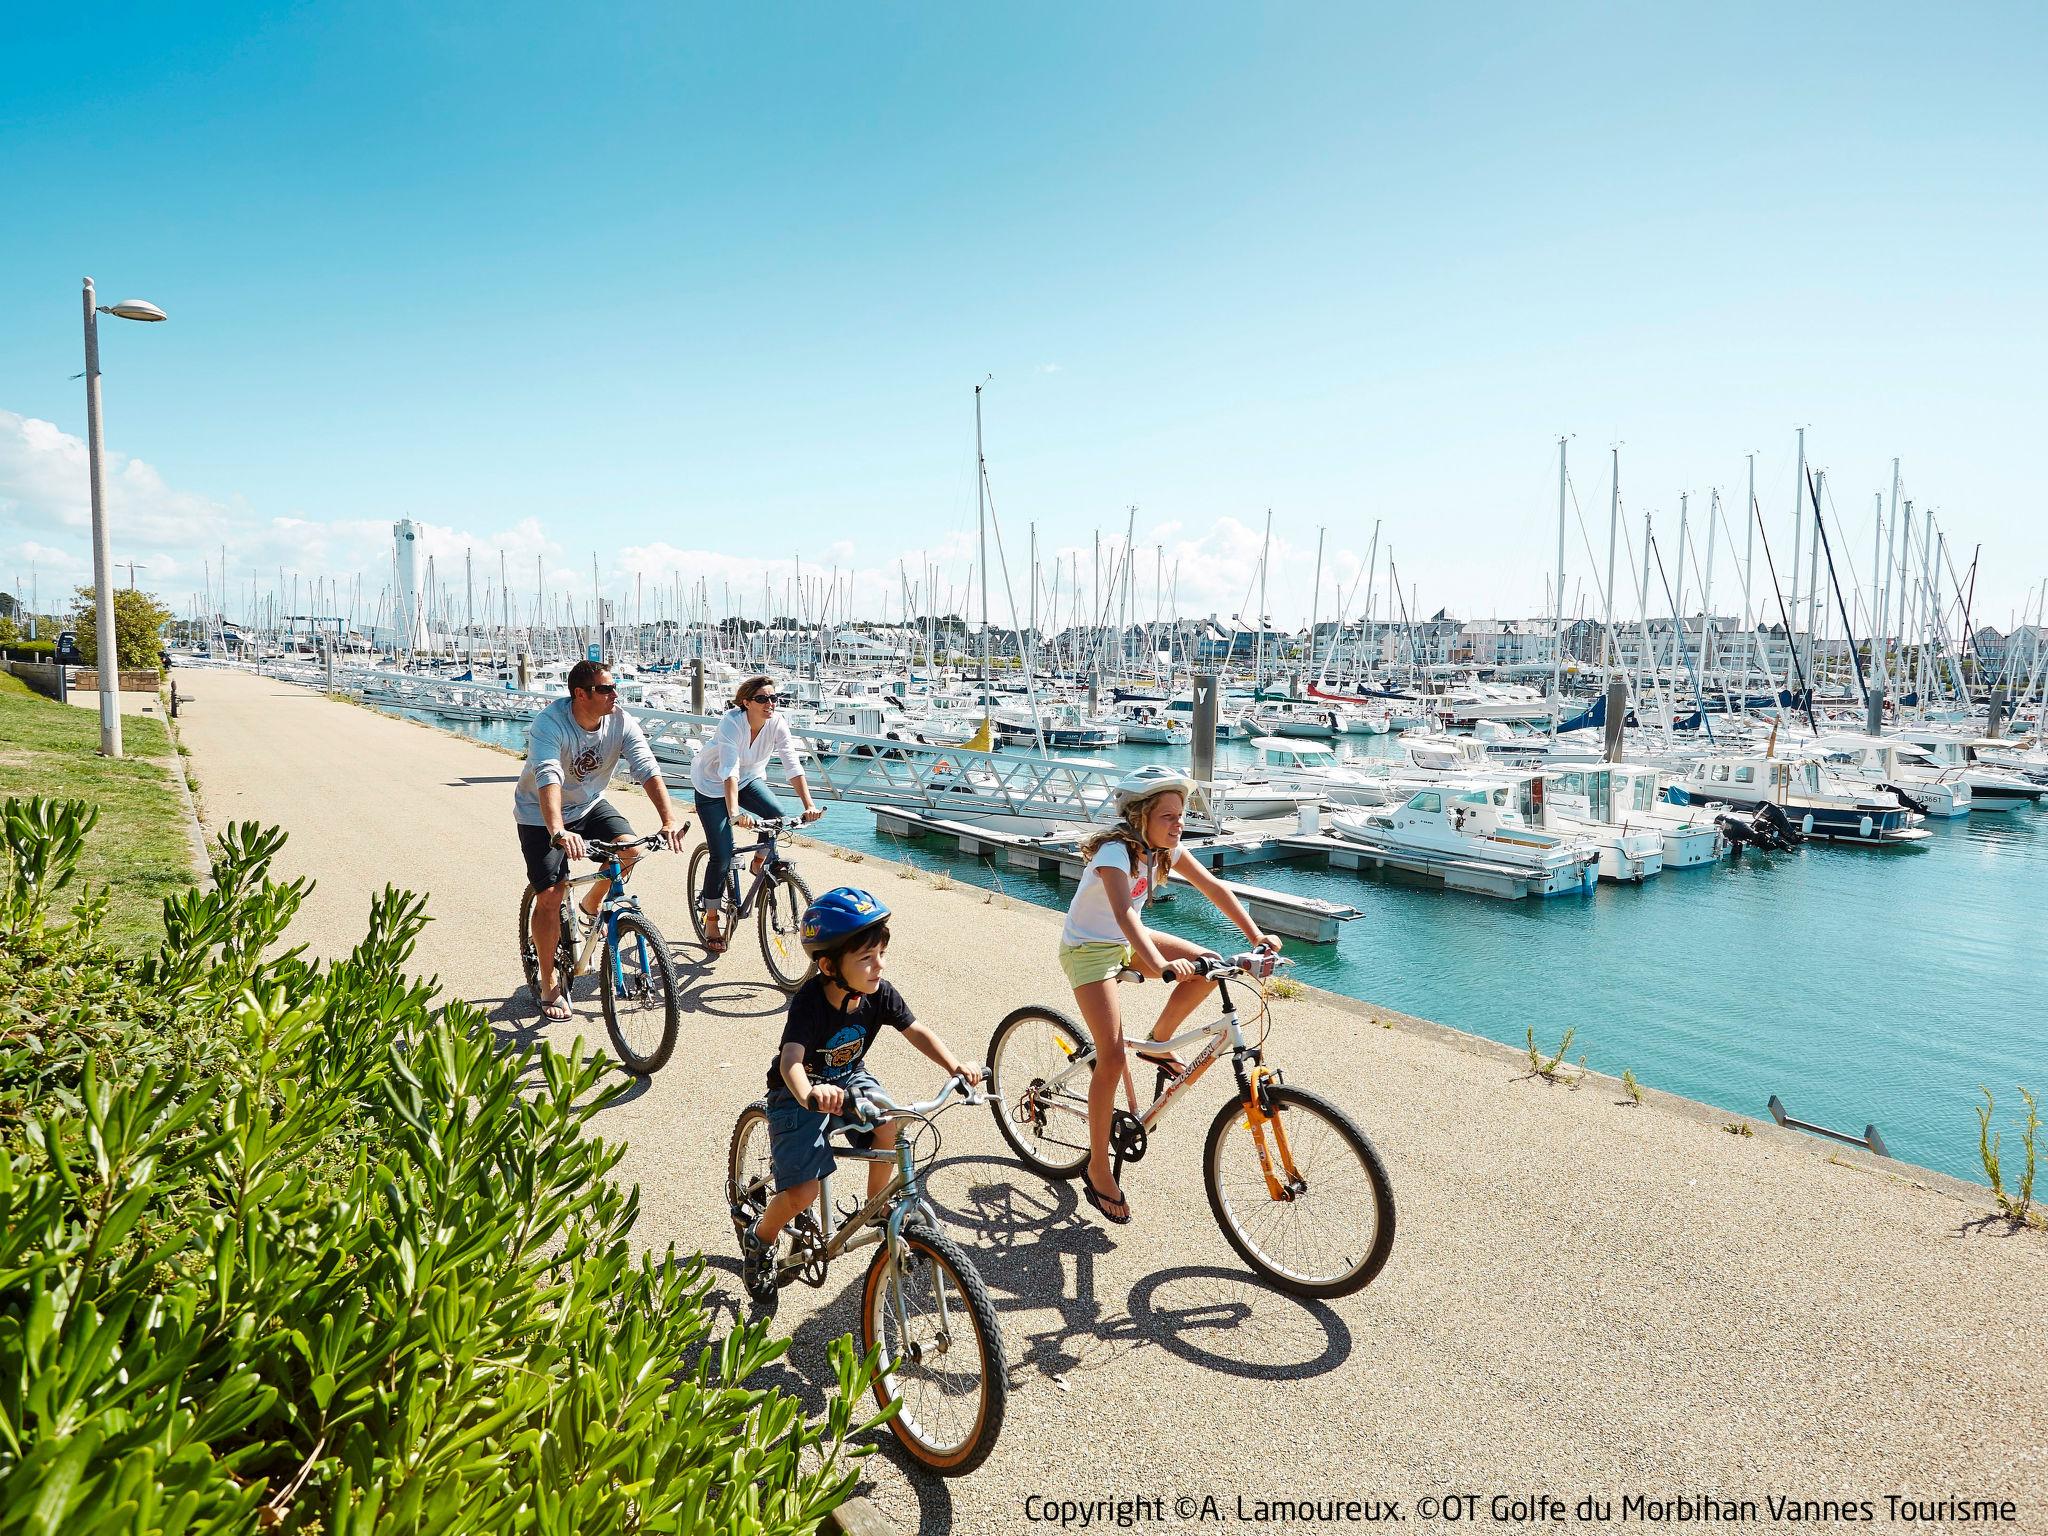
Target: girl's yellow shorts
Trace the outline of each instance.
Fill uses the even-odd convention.
[[[1062,944],[1059,949],[1060,964],[1071,985],[1076,988],[1114,978],[1120,969],[1134,960],[1134,952],[1128,943],[1108,941],[1083,943],[1076,945]]]

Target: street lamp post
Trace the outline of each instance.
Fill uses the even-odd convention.
[[[167,318],[162,310],[145,300],[125,300],[112,306],[96,306],[93,280],[88,276],[83,283],[83,311],[86,369],[89,475],[93,532],[97,646],[102,756],[118,758],[124,755],[118,705],[119,666],[113,598],[111,554],[103,491],[103,446],[97,328],[98,312],[138,321],[161,321]]]

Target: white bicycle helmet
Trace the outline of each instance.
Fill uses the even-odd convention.
[[[1163,765],[1148,765],[1132,771],[1119,780],[1113,792],[1113,805],[1120,816],[1132,802],[1171,790],[1178,791],[1185,797],[1191,797],[1196,789],[1196,782],[1183,771]]]

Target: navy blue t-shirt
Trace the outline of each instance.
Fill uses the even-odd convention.
[[[821,974],[810,977],[790,1000],[780,1045],[799,1043],[804,1049],[804,1069],[813,1083],[838,1084],[854,1071],[882,1027],[904,1029],[916,1021],[900,992],[885,979],[870,996],[849,993],[845,1010],[834,1009],[826,997],[826,982]],[[780,1069],[780,1049],[770,1065],[767,1078],[769,1089],[788,1089]]]

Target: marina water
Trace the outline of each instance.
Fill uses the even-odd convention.
[[[1570,1061],[1726,1109],[1733,1119],[1768,1123],[1767,1099],[1777,1093],[1791,1116],[1858,1134],[1874,1122],[1894,1157],[1983,1183],[1976,1112],[1984,1085],[1998,1098],[1993,1127],[2005,1126],[2007,1185],[2018,1180],[2019,1085],[2048,1093],[2048,809],[1926,823],[1933,836],[1917,846],[1888,849],[1811,844],[1789,853],[1762,854],[1553,900],[1500,900],[1304,865],[1260,864],[1231,872],[1235,878],[1360,908],[1334,945],[1288,944],[1301,981],[1521,1048],[1530,1029],[1547,1054],[1573,1028]],[[1060,909],[1072,892],[1062,882],[877,833],[869,809],[836,803],[814,830],[822,839]],[[1155,914],[1160,925],[1227,952],[1242,938],[1203,901],[1186,890]],[[414,717],[519,750],[522,724],[446,722]],[[1049,936],[1041,994],[999,1001],[1071,1004]],[[1186,748],[1123,746],[1087,755],[1124,764],[1187,758]],[[1345,741],[1350,751],[1399,754],[1395,737]],[[1218,743],[1219,767],[1253,756],[1242,743]],[[994,1024],[951,1020],[963,1040]]]

